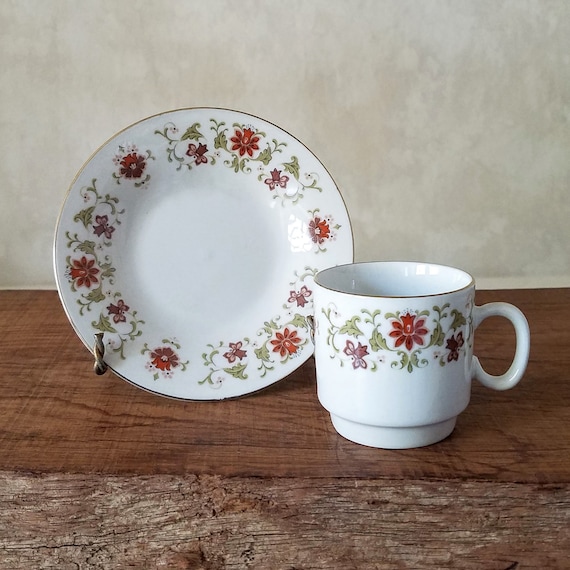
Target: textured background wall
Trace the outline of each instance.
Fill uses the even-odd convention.
[[[353,220],[357,260],[411,258],[459,265],[474,274],[484,286],[570,285],[570,2],[542,0],[408,0],[181,1],[141,0],[133,2],[110,0],[0,0],[0,287],[55,287],[51,262],[52,236],[60,206],[76,172],[98,146],[122,128],[146,116],[173,108],[195,106],[223,106],[259,115],[293,133],[320,157],[339,185]]]

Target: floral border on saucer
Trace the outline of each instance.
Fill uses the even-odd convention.
[[[250,124],[233,123],[230,128],[225,122],[211,118],[208,134],[212,139],[205,135],[201,123],[195,122],[182,131],[174,122],[166,122],[162,130],[156,130],[155,134],[162,136],[169,142],[166,150],[168,161],[177,165],[177,170],[184,168],[190,170],[208,165],[212,166],[221,161],[225,167],[233,169],[235,173],[252,174],[252,165],[257,163],[257,179],[262,187],[274,193],[273,198],[281,198],[283,206],[288,200],[295,203],[302,198],[305,191],[310,190],[322,191],[317,172],[307,172],[302,175],[298,157],[294,155],[290,156],[288,161],[274,162],[274,156],[284,153],[287,143],[275,139],[268,140],[267,134]],[[268,167],[273,161],[273,169]]]
[[[209,351],[202,354],[203,363],[208,369],[208,374],[198,383],[207,384],[214,388],[218,388],[231,377],[242,380],[247,380],[249,366],[254,363],[262,378],[278,364],[283,364],[299,355],[299,350],[309,342],[310,331],[306,318],[307,311],[312,308],[312,283],[318,269],[306,266],[302,273],[295,272],[295,278],[290,284],[290,291],[287,300],[283,305],[286,321],[281,323],[283,314],[265,322],[258,331],[254,340],[246,337],[229,341],[219,341],[216,345],[208,344]]]
[[[233,123],[231,127],[211,117],[208,130],[195,122],[182,131],[172,122],[165,123],[163,129],[153,131],[167,141],[164,155],[149,150],[141,151],[135,141],[118,145],[109,164],[108,183],[102,178],[93,178],[90,184],[77,190],[84,202],[65,229],[67,248],[65,276],[78,306],[78,312],[81,317],[94,313],[90,325],[94,332],[104,332],[107,349],[125,360],[127,343],[141,342],[138,352],[145,357],[145,367],[155,380],[172,378],[176,373],[188,371],[190,362],[184,356],[184,350],[175,337],[161,338],[152,342],[145,330],[145,320],[139,316],[138,308],[116,288],[116,269],[113,259],[113,242],[119,234],[126,211],[120,204],[122,196],[131,191],[149,191],[154,167],[161,155],[179,171],[216,166],[230,169],[238,175],[254,175],[261,191],[268,192],[284,206],[296,204],[307,191],[323,192],[316,172],[303,173],[298,159],[295,155],[286,156],[287,143],[268,138],[266,133],[250,124]],[[206,345],[207,349],[202,355],[202,364],[208,372],[196,383],[218,389],[227,379],[247,380],[253,366],[261,379],[278,366],[298,357],[309,342],[309,330],[305,317],[312,309],[312,281],[318,269],[306,266],[302,273],[295,272],[290,285],[290,292],[283,305],[284,312],[267,320],[251,338],[228,339]],[[306,211],[306,220],[300,220],[296,230],[302,252],[324,253],[334,243],[341,228],[332,216],[317,208]],[[101,192],[98,187],[110,188],[111,181],[117,190],[116,194]]]

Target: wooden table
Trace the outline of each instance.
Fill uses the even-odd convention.
[[[72,331],[54,291],[0,291],[0,568],[82,568],[269,569],[273,570],[435,568],[487,569],[570,568],[570,289],[478,291],[477,303],[503,299],[519,306],[528,316],[532,337],[530,365],[521,384],[511,391],[498,393],[474,383],[470,407],[460,416],[456,430],[446,441],[423,449],[392,451],[370,449],[339,438],[316,397],[313,360],[270,389],[238,400],[219,402],[182,402],[151,395],[108,373],[98,378],[92,372],[92,357]],[[492,318],[481,326],[475,348],[491,373],[505,371],[514,349],[514,335],[507,321]]]

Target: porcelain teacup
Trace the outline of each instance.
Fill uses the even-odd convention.
[[[530,335],[527,320],[519,309],[507,303],[497,302],[475,307],[475,283],[471,275],[457,268],[418,262],[370,262],[342,265],[323,270],[316,275],[314,295],[314,339],[318,398],[330,415],[334,427],[339,434],[352,441],[368,446],[393,449],[426,446],[446,438],[454,429],[458,415],[469,405],[472,378],[495,390],[505,390],[517,385],[526,370],[530,349]],[[512,322],[516,335],[515,355],[507,372],[500,376],[493,376],[484,371],[473,351],[474,332],[483,320],[494,315],[505,317]]]

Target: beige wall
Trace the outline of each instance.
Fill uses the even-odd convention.
[[[90,154],[116,131],[148,115],[182,106],[223,106],[252,113],[272,121],[297,136],[320,157],[338,183],[352,217],[357,260],[409,258],[456,264],[473,273],[484,287],[570,285],[570,1],[495,0],[355,1],[343,0],[237,1],[0,0],[0,287],[54,287],[51,259],[52,236],[58,212],[72,178]]]

